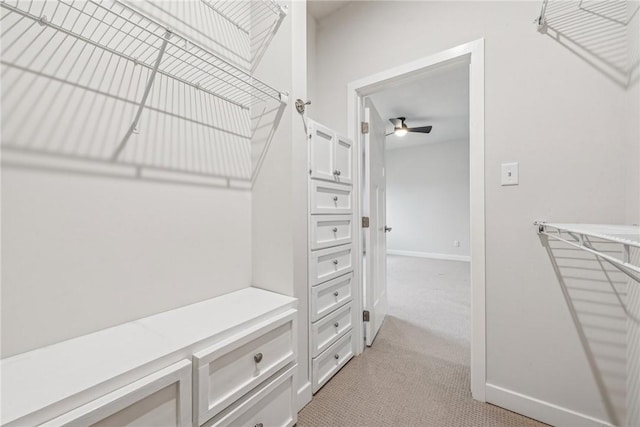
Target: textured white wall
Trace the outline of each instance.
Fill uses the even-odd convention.
[[[625,90],[617,77],[591,59],[589,51],[577,51],[548,35],[539,34],[531,21],[539,14],[540,4],[535,2],[355,2],[320,23],[317,36],[317,119],[346,132],[346,87],[350,81],[480,38],[485,38],[486,243],[487,379],[490,384],[600,420],[613,420],[605,404],[549,258],[531,225],[536,219],[576,222],[624,223],[627,196],[639,184],[620,185],[627,178],[626,161],[628,154],[626,142]],[[520,161],[520,186],[500,187],[500,163],[509,161]],[[531,401],[520,410],[537,417],[542,406],[549,415],[554,409]],[[624,48],[625,39],[617,34],[609,40],[616,49]],[[579,42],[598,42],[588,30]],[[584,13],[576,19],[596,19],[597,15]],[[591,29],[593,21],[584,22]]]
[[[387,223],[394,229],[387,236],[387,250],[407,251],[431,254],[469,256],[470,215],[469,196],[469,142],[464,140],[433,144],[425,144],[417,147],[386,150],[387,205]],[[453,247],[454,240],[460,241],[460,247]]]

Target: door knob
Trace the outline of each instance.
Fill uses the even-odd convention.
[[[391,232],[392,230],[392,228],[385,225],[384,229],[385,233],[387,232]]]

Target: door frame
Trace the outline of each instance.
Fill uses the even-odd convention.
[[[469,79],[470,89],[470,223],[471,272],[471,320],[470,324],[471,370],[471,390],[473,398],[485,402],[486,369],[485,242],[485,228],[484,101],[484,39],[477,40],[359,79],[348,84],[347,90],[348,110],[348,136],[354,143],[354,180],[353,185],[356,224],[360,224],[362,213],[362,193],[363,151],[360,124],[364,116],[363,99],[367,96],[382,89],[388,88],[411,79],[417,79],[425,73],[434,69],[460,62],[468,62],[470,69]],[[359,226],[354,239],[354,252],[359,255],[354,267],[354,280],[357,285],[354,294],[355,311],[360,314],[363,310],[363,276],[362,261],[363,241]],[[361,354],[364,350],[364,323],[361,316],[357,315],[358,323],[353,327],[356,341],[355,355]]]

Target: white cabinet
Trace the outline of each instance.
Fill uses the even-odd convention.
[[[353,184],[353,144],[351,140],[340,135],[336,135],[334,162],[334,167],[336,172],[336,181],[345,184]]]
[[[293,324],[296,311],[291,310],[270,320],[265,324],[261,324],[238,335],[199,352],[194,355],[195,388],[198,396],[194,403],[199,425],[201,425],[249,391],[295,360],[294,345],[294,331]]]
[[[311,205],[310,209],[312,214],[350,214],[353,212],[352,199],[352,187],[340,184],[337,184],[319,180],[312,180],[311,183],[310,195]]]
[[[353,251],[353,247],[351,244],[330,248],[312,251],[309,260],[309,281],[312,286],[317,285],[334,278],[353,271],[354,256]]]
[[[297,299],[255,288],[247,288],[215,298],[103,330],[2,360],[2,410],[0,424],[10,427],[35,425],[60,426],[163,426],[238,425],[291,426],[297,421],[292,375],[297,367]]]
[[[348,362],[353,355],[353,343],[352,332],[350,331],[336,342],[318,357],[312,360],[312,391],[315,393],[341,368]]]
[[[312,389],[314,393],[332,377],[353,355],[352,325],[356,322],[351,302],[353,297],[355,255],[353,251],[353,239],[358,228],[354,218],[353,181],[354,159],[353,142],[323,125],[310,121],[308,126],[310,147],[309,152],[309,250],[308,254],[310,298],[309,349],[312,367]]]
[[[247,398],[229,408],[205,423],[204,427],[258,426],[265,427],[289,427],[294,425],[297,419],[294,405],[295,390],[293,386],[293,374],[296,367],[292,367],[279,375],[257,390]]]
[[[349,273],[311,288],[311,309],[310,313],[312,322],[318,320],[345,304],[351,301],[353,293],[352,289],[353,277],[353,273]]]
[[[311,235],[310,244],[312,250],[321,249],[351,243],[353,238],[352,234],[353,230],[352,215],[312,215],[311,220]]]
[[[186,359],[137,381],[43,424],[48,427],[61,426],[69,427],[92,426],[98,427],[115,426],[125,427],[130,426],[175,426],[186,427],[191,425],[191,362]]]
[[[351,140],[320,124],[310,121],[308,128],[310,144],[309,152],[310,154],[310,177],[313,179],[319,179],[337,182],[344,184],[353,184],[353,144]]]
[[[345,306],[326,316],[320,320],[312,323],[312,336],[311,341],[313,344],[313,357],[318,356],[340,337],[352,329],[352,314],[351,305],[350,303]]]

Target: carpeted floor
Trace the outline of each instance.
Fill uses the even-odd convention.
[[[389,314],[372,347],[351,361],[315,395],[311,403],[298,414],[298,426],[348,427],[456,426],[543,426],[543,424],[495,406],[475,401],[471,398],[469,376],[469,263],[394,256],[388,256],[388,274]]]

